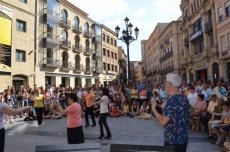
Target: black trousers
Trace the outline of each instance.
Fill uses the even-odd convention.
[[[38,125],[41,125],[43,120],[43,118],[44,108],[42,107],[37,108],[39,107],[35,107],[35,110],[37,118]]]
[[[187,147],[187,143],[181,144],[169,144],[165,143],[164,146],[168,146],[173,147],[174,151],[175,152],[186,152]]]
[[[84,143],[85,139],[84,140],[84,135],[82,126],[78,126],[80,127],[71,128],[67,128],[67,140],[68,144],[77,144]]]
[[[107,134],[107,136],[111,137],[111,133],[109,127],[107,123],[107,119],[106,119],[108,115],[108,113],[101,113],[99,119],[98,124],[99,122],[100,130],[100,135],[101,137],[105,135],[104,134],[103,125],[105,127]]]
[[[1,129],[0,130],[0,152],[4,152],[5,136],[5,129],[3,128]]]
[[[89,114],[92,120],[93,125],[96,125],[95,116],[94,111],[94,107],[93,106],[91,107],[86,107],[85,115],[85,119],[86,125],[89,125],[89,118],[88,120],[89,116]]]

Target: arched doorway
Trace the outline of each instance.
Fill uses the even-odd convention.
[[[214,62],[216,63],[213,63],[212,67],[213,71],[212,69],[213,75],[212,73],[213,77],[213,81],[214,85],[216,85],[219,79],[219,67],[218,63]]]
[[[25,89],[28,85],[28,77],[24,75],[14,75],[13,78],[13,86],[15,89],[15,91],[19,91],[17,90],[19,89],[21,85],[23,85]]]

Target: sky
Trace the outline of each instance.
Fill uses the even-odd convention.
[[[122,35],[121,32],[125,27],[124,19],[127,17],[131,20],[129,20],[133,25],[133,29],[138,26],[139,30],[139,35],[137,40],[130,43],[129,51],[130,57],[130,61],[141,61],[141,40],[147,40],[154,29],[157,23],[165,23],[173,21],[178,19],[181,15],[180,4],[181,0],[67,0],[70,2],[88,14],[89,14],[89,18],[100,24],[103,24],[115,32],[115,27],[118,25],[120,28],[120,36]],[[119,40],[118,41],[118,46],[122,46],[126,54],[127,47],[125,43]]]

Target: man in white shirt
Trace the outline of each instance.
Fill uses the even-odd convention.
[[[217,95],[217,98],[222,99],[223,99],[223,97],[227,95],[227,93],[226,89],[222,86],[222,82],[220,80],[217,84],[217,86],[213,89],[213,93]]]
[[[188,89],[188,93],[187,97],[191,106],[194,108],[195,108],[195,105],[198,99],[198,94],[199,93],[195,92],[195,88],[192,86],[191,85]]]

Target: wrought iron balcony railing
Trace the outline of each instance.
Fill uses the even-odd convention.
[[[70,49],[71,47],[71,41],[65,39],[61,39],[60,42],[60,46],[65,49]]]
[[[78,34],[81,34],[82,32],[82,27],[81,26],[73,25],[72,27],[72,31]]]
[[[84,50],[83,49],[82,45],[74,45],[72,46],[73,52],[80,53]]]

